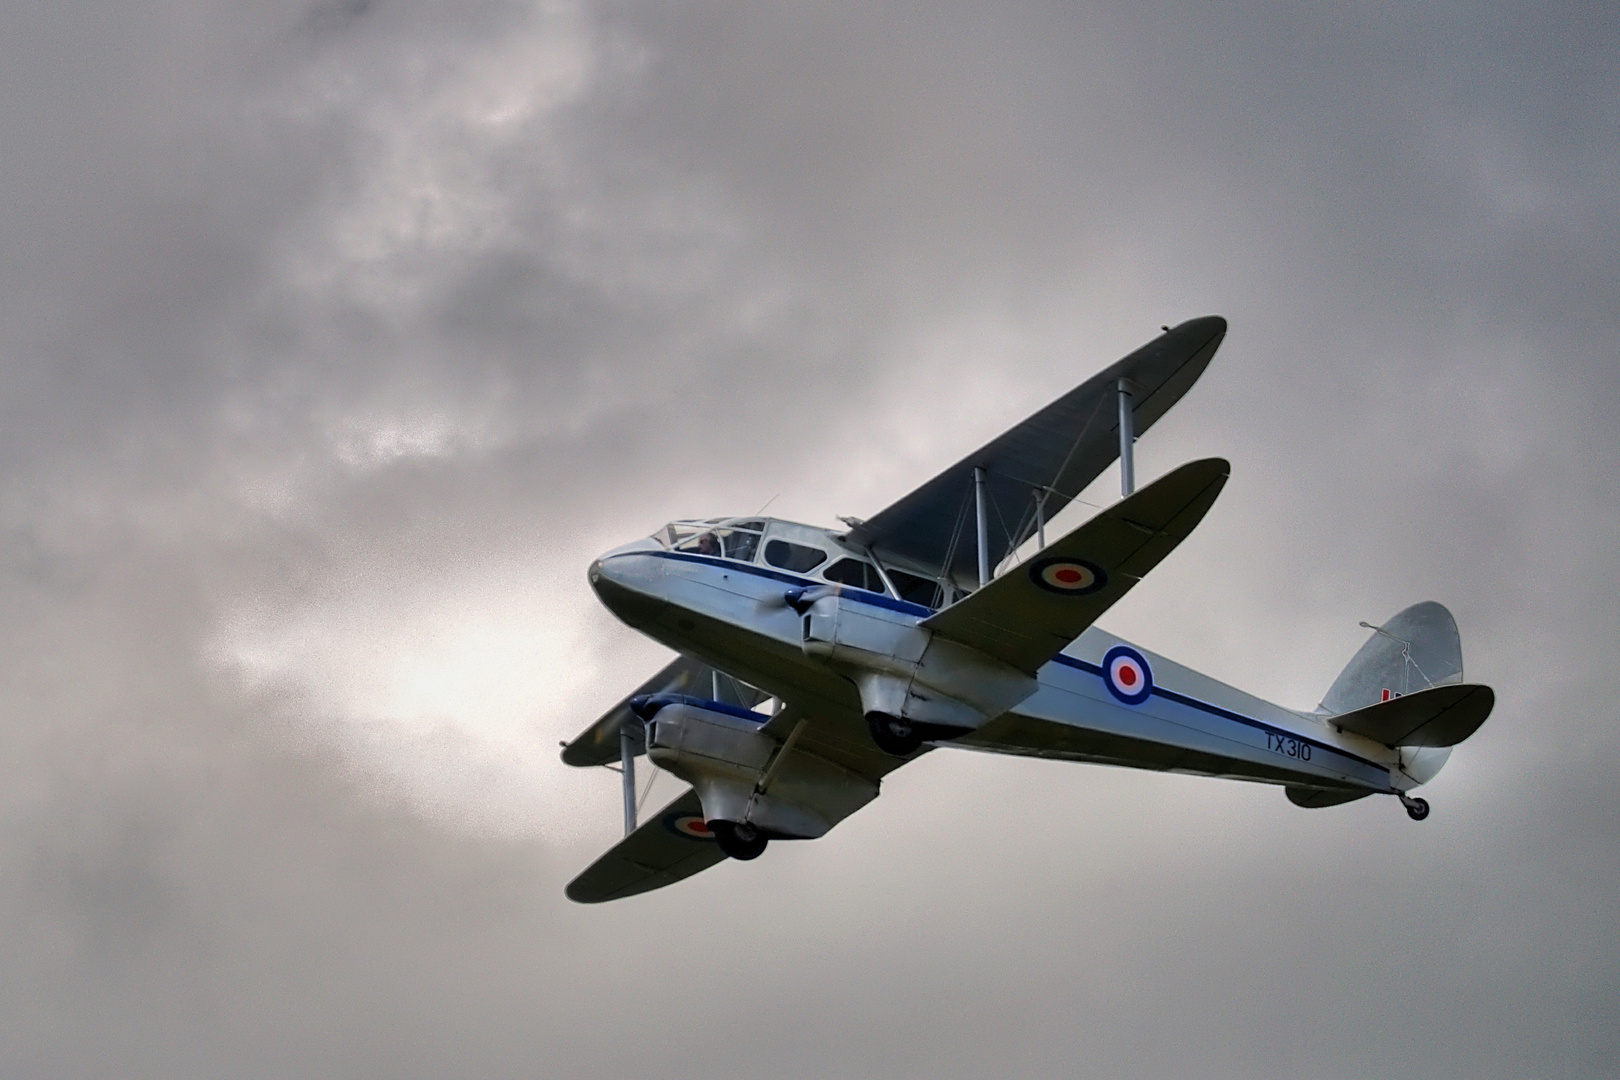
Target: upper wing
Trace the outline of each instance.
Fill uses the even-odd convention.
[[[597,903],[626,897],[670,884],[715,865],[725,858],[703,824],[703,812],[696,790],[690,789],[632,832],[581,873],[565,889],[569,899],[582,903]]]
[[[1141,435],[1181,398],[1206,368],[1226,333],[1226,320],[1213,315],[1184,322],[1114,364],[849,532],[849,541],[938,570],[944,575],[977,582],[975,544],[957,541],[968,521],[974,468],[985,469],[990,533],[990,565],[997,565],[1036,530],[1035,497],[1045,492],[1044,515],[1049,520],[1119,456],[1117,386],[1122,377],[1133,382],[1134,431]]]
[[[698,661],[682,656],[678,657],[618,702],[564,748],[561,756],[564,763],[574,766],[590,766],[607,764],[618,761],[620,756],[619,733],[624,722],[630,716],[629,702],[637,696],[670,693],[696,693],[750,709],[766,696],[728,675]]]
[[[1186,464],[1129,496],[1042,551],[1022,567],[992,581],[978,591],[927,618],[922,625],[947,638],[970,646],[1032,674],[1071,642],[1175,548],[1201,520],[1228,478],[1229,463],[1214,457]]]

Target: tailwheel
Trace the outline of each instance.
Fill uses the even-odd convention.
[[[1414,798],[1402,795],[1401,800],[1410,818],[1415,821],[1421,821],[1427,818],[1430,812],[1430,804],[1424,799],[1420,797]]]
[[[922,735],[915,725],[898,717],[873,711],[866,716],[870,732],[874,742],[880,749],[896,757],[906,757],[913,753],[922,745]]]
[[[721,851],[731,858],[746,861],[759,857],[767,847],[768,837],[752,824],[715,820],[706,823]]]

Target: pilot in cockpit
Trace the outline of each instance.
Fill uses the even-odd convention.
[[[720,556],[722,552],[718,539],[713,532],[705,532],[696,539],[695,549],[698,554],[713,556]]]

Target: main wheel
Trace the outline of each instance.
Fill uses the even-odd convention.
[[[716,820],[707,824],[717,844],[724,854],[734,859],[746,861],[756,858],[764,852],[768,843],[768,838],[751,824]]]
[[[1420,821],[1426,819],[1430,812],[1430,805],[1424,798],[1414,798],[1405,804],[1407,812],[1411,820]]]
[[[900,718],[888,714],[873,712],[866,717],[871,735],[875,744],[885,752],[897,757],[905,757],[915,752],[921,745],[922,737],[914,725]]]

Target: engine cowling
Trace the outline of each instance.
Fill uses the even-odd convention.
[[[1034,678],[976,650],[936,636],[909,615],[857,602],[835,594],[821,596],[808,605],[802,619],[802,647],[806,655],[823,660],[855,683],[864,713],[896,717],[932,732],[930,738],[964,734],[1013,707],[1035,691],[1037,684]]]
[[[644,717],[648,757],[652,762],[691,784],[698,794],[707,820],[750,824],[770,836],[782,838],[814,838],[825,834],[834,824],[877,796],[878,784],[800,749],[773,769],[784,743],[762,729],[767,717],[716,702],[679,701],[660,706]],[[771,770],[770,787],[761,789],[767,770]]]

